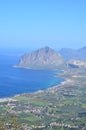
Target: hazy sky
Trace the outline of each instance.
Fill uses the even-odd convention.
[[[13,48],[22,49],[37,48],[45,46],[48,46],[59,49],[65,47],[77,48],[82,47],[86,45],[86,0],[0,0],[0,49],[2,48],[6,48],[10,49]]]

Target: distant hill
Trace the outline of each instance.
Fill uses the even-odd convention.
[[[59,52],[64,58],[70,60],[68,59],[72,59],[76,57],[76,50],[74,50],[70,48],[62,48]]]
[[[20,59],[19,64],[18,62],[17,67],[25,68],[34,69],[56,69],[60,66],[63,65],[64,61],[63,57],[58,53],[56,51],[49,47],[45,47],[40,49],[27,54],[24,54]]]
[[[82,60],[86,60],[86,46],[77,50],[75,50],[68,48],[64,48],[59,51],[60,54],[66,59],[70,60],[71,59]]]

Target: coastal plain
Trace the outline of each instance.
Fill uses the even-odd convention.
[[[56,76],[59,77],[66,79],[65,80],[65,81],[60,84],[47,89],[48,90],[42,90],[32,93],[18,95],[12,98],[4,99],[0,100],[0,122],[3,122],[3,119],[5,123],[1,123],[1,129],[5,124],[6,130],[10,129],[11,130],[11,126],[12,127],[15,129],[16,126],[16,130],[85,130],[86,128],[86,79],[85,75],[86,77],[85,71],[86,73],[86,69],[85,67],[83,68],[67,68]],[[14,124],[13,126],[11,125]]]

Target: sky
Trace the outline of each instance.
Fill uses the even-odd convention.
[[[74,48],[76,49],[82,47],[86,45],[86,0],[0,0],[0,50],[2,49],[6,49],[10,50],[14,49],[19,50],[25,49],[27,50],[39,48],[45,46],[49,46],[56,49],[67,48]]]

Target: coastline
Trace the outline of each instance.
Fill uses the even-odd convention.
[[[56,90],[57,89],[60,87],[63,87],[64,85],[68,85],[73,83],[74,81],[70,79],[66,78],[65,81],[63,81],[59,84],[51,87],[47,89],[48,91],[54,93]]]
[[[53,92],[51,93],[56,92],[54,91],[60,87],[64,87],[62,86],[67,85],[74,83],[74,80],[73,80],[69,78],[65,78],[64,74],[66,74],[64,73],[68,71],[63,70],[59,70],[59,72],[60,73],[55,73],[54,77],[55,75],[55,78],[60,78],[65,80],[63,81],[62,81],[59,83],[55,85],[54,85],[42,90],[41,89],[33,92],[29,92],[20,94],[16,94],[11,97],[6,97],[0,98],[0,102],[4,102],[17,101],[13,98],[23,95],[32,94],[34,95],[35,94],[44,93],[45,91],[48,92]],[[54,71],[58,71],[58,70],[54,70]],[[73,76],[72,75],[72,77],[73,77]]]
[[[1,102],[5,102],[18,101],[14,99],[16,97],[27,94],[34,94],[32,95],[36,94],[43,93],[46,91],[47,93],[48,91],[53,93],[53,91],[54,93],[57,88],[58,90],[58,88],[63,86],[69,84],[73,83],[73,80],[66,78],[67,79],[63,79],[65,80],[63,81],[58,84],[54,86],[52,86],[48,88],[45,90],[40,90],[30,93],[32,92],[28,93],[30,92],[27,93],[17,94],[11,97],[0,98],[0,104]],[[58,77],[59,77],[59,76],[58,75]]]

